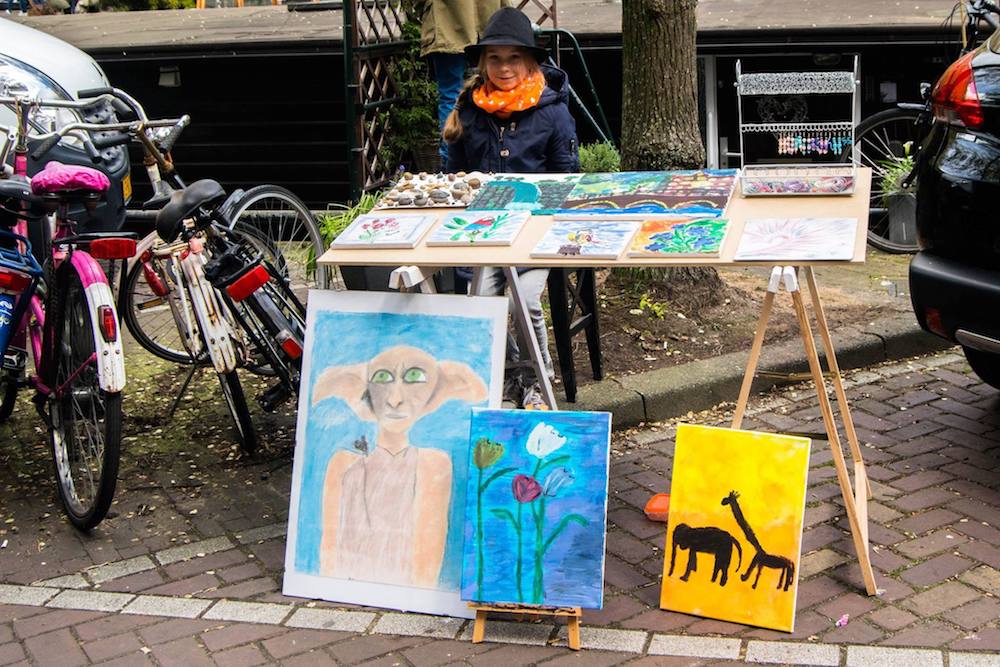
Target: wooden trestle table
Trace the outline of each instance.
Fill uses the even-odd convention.
[[[782,284],[790,294],[819,403],[867,594],[878,594],[870,560],[867,504],[871,491],[858,439],[853,423],[813,267],[864,263],[872,176],[870,168],[858,168],[852,195],[741,197],[738,185],[723,215],[731,225],[720,258],[635,258],[624,255],[617,260],[576,257],[564,259],[531,259],[531,251],[553,222],[552,216],[532,216],[511,246],[451,247],[427,247],[421,243],[414,249],[330,249],[317,260],[324,265],[363,265],[396,267],[390,278],[390,288],[433,293],[432,275],[441,268],[459,266],[473,267],[472,294],[479,294],[483,267],[503,268],[513,295],[515,325],[527,345],[546,401],[553,410],[557,408],[551,384],[542,368],[540,350],[520,291],[515,267],[578,267],[769,266],[773,262],[736,262],[734,257],[746,220],[764,218],[852,218],[858,221],[853,258],[846,261],[788,261],[786,266],[773,266],[731,427],[741,427],[773,302]],[[804,276],[837,404],[853,461],[854,475],[853,485],[846,462],[825,377],[800,286]],[[406,211],[437,214],[442,218],[457,209],[422,209]]]

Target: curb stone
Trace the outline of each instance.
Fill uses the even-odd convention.
[[[560,408],[585,411],[608,411],[614,414],[614,428],[620,429],[646,422],[662,421],[692,412],[698,412],[737,398],[749,354],[747,350],[580,386],[576,403],[561,402]],[[831,332],[836,347],[838,366],[844,371],[947,349],[953,344],[921,330],[911,315],[895,315],[878,320],[863,327],[843,327]],[[759,368],[778,373],[803,373],[809,370],[801,339],[794,339],[763,347]],[[763,392],[784,382],[779,379],[757,377],[753,387],[755,392]]]

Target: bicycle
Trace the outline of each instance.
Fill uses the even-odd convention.
[[[191,339],[191,320],[186,316],[188,298],[199,327],[216,324],[206,321],[205,310],[218,313],[218,321],[229,340],[238,341],[233,325],[238,326],[251,346],[260,356],[256,363],[278,381],[259,398],[265,410],[273,410],[282,402],[298,394],[305,329],[306,309],[292,288],[290,282],[260,248],[260,242],[244,232],[232,229],[225,209],[226,193],[217,182],[205,179],[175,193],[157,215],[156,226],[161,242],[152,248],[142,265],[143,274],[158,293],[165,293],[163,281],[173,274],[180,307],[171,308],[176,321],[184,323],[185,339]],[[247,414],[247,433],[252,433],[252,425]],[[217,355],[211,354],[212,362],[219,368]]]
[[[921,87],[922,103],[900,102],[895,107],[877,113],[863,120],[856,129],[856,158],[859,165],[870,167],[873,171],[870,212],[868,230],[868,243],[879,250],[892,253],[911,253],[919,250],[913,227],[891,218],[886,200],[885,184],[893,172],[903,168],[910,174],[901,181],[902,187],[914,193],[919,185],[915,179],[917,162],[920,158],[920,147],[932,124],[931,96],[932,86],[925,82]],[[996,15],[1000,14],[1000,8],[986,0],[970,0],[954,6],[964,14],[962,55],[969,53],[979,43],[981,23],[985,22],[994,31],[1000,28]]]
[[[268,335],[268,325],[280,319],[273,312],[264,317],[214,292],[206,278],[200,237],[191,237],[175,243],[176,234],[168,239],[153,232],[139,243],[137,256],[124,276],[119,302],[126,326],[143,348],[171,362],[193,365],[192,371],[209,361],[216,370],[245,451],[256,449],[257,437],[235,369],[241,365],[256,373],[277,376],[278,381],[258,398],[264,410],[273,410],[283,401],[298,392],[297,371],[287,369],[281,358],[281,345],[293,346],[295,336],[285,336],[276,344]],[[303,313],[309,287],[326,287],[328,269],[314,265],[323,248],[322,238],[309,209],[289,191],[276,186],[265,185],[231,194],[222,205],[229,230],[257,249],[274,277],[292,294],[290,299],[269,286],[271,303],[281,303],[283,318],[294,321],[297,307]],[[173,194],[183,191],[184,183],[175,168],[169,151],[190,119],[185,115],[160,137],[148,130],[149,120],[141,104],[122,90],[108,88],[79,94],[103,93],[115,96],[139,118],[128,134],[143,146],[144,162],[154,194],[142,209],[163,209]]]
[[[19,389],[28,385],[35,389],[34,405],[48,428],[60,501],[70,522],[80,530],[88,531],[104,519],[114,497],[121,444],[121,400],[126,378],[118,315],[109,282],[98,260],[123,261],[135,253],[135,236],[116,232],[77,233],[77,222],[67,215],[71,205],[94,206],[111,186],[107,177],[96,169],[51,163],[28,181],[27,172],[29,114],[38,107],[82,109],[100,100],[44,101],[22,97],[0,97],[0,103],[15,108],[18,128],[6,133],[13,141],[0,145],[0,164],[6,164],[11,142],[14,153],[13,177],[0,180],[0,287],[10,312],[0,337],[4,363],[0,372],[0,418],[9,418]],[[30,157],[39,160],[69,134],[81,142],[94,162],[100,162],[100,152],[89,135],[105,131],[110,126],[73,122],[52,133],[34,138],[39,141]],[[29,237],[29,220],[34,237],[41,240],[44,267],[36,260]],[[29,345],[36,374],[25,378]],[[115,145],[113,141],[105,140],[103,146]]]

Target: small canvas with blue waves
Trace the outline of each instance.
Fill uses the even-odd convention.
[[[737,169],[707,169],[679,171],[592,173],[583,175],[559,209],[565,213],[635,214],[677,214],[707,216],[721,216],[733,192],[738,173]]]
[[[589,608],[602,607],[611,414],[607,413],[473,409],[470,436],[470,457],[465,519],[462,599],[478,602]]]

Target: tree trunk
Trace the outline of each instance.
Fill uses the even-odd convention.
[[[705,155],[698,124],[698,106],[696,40],[696,0],[623,0],[622,19],[623,59],[622,170],[648,170],[695,169],[704,166]],[[703,306],[713,305],[721,300],[725,287],[714,268],[691,267],[671,269],[667,272],[666,281],[674,291],[687,293]]]
[[[697,68],[696,63],[696,0],[623,0],[622,19],[623,46],[622,170],[647,170],[692,169],[703,166],[705,157],[698,124]]]

